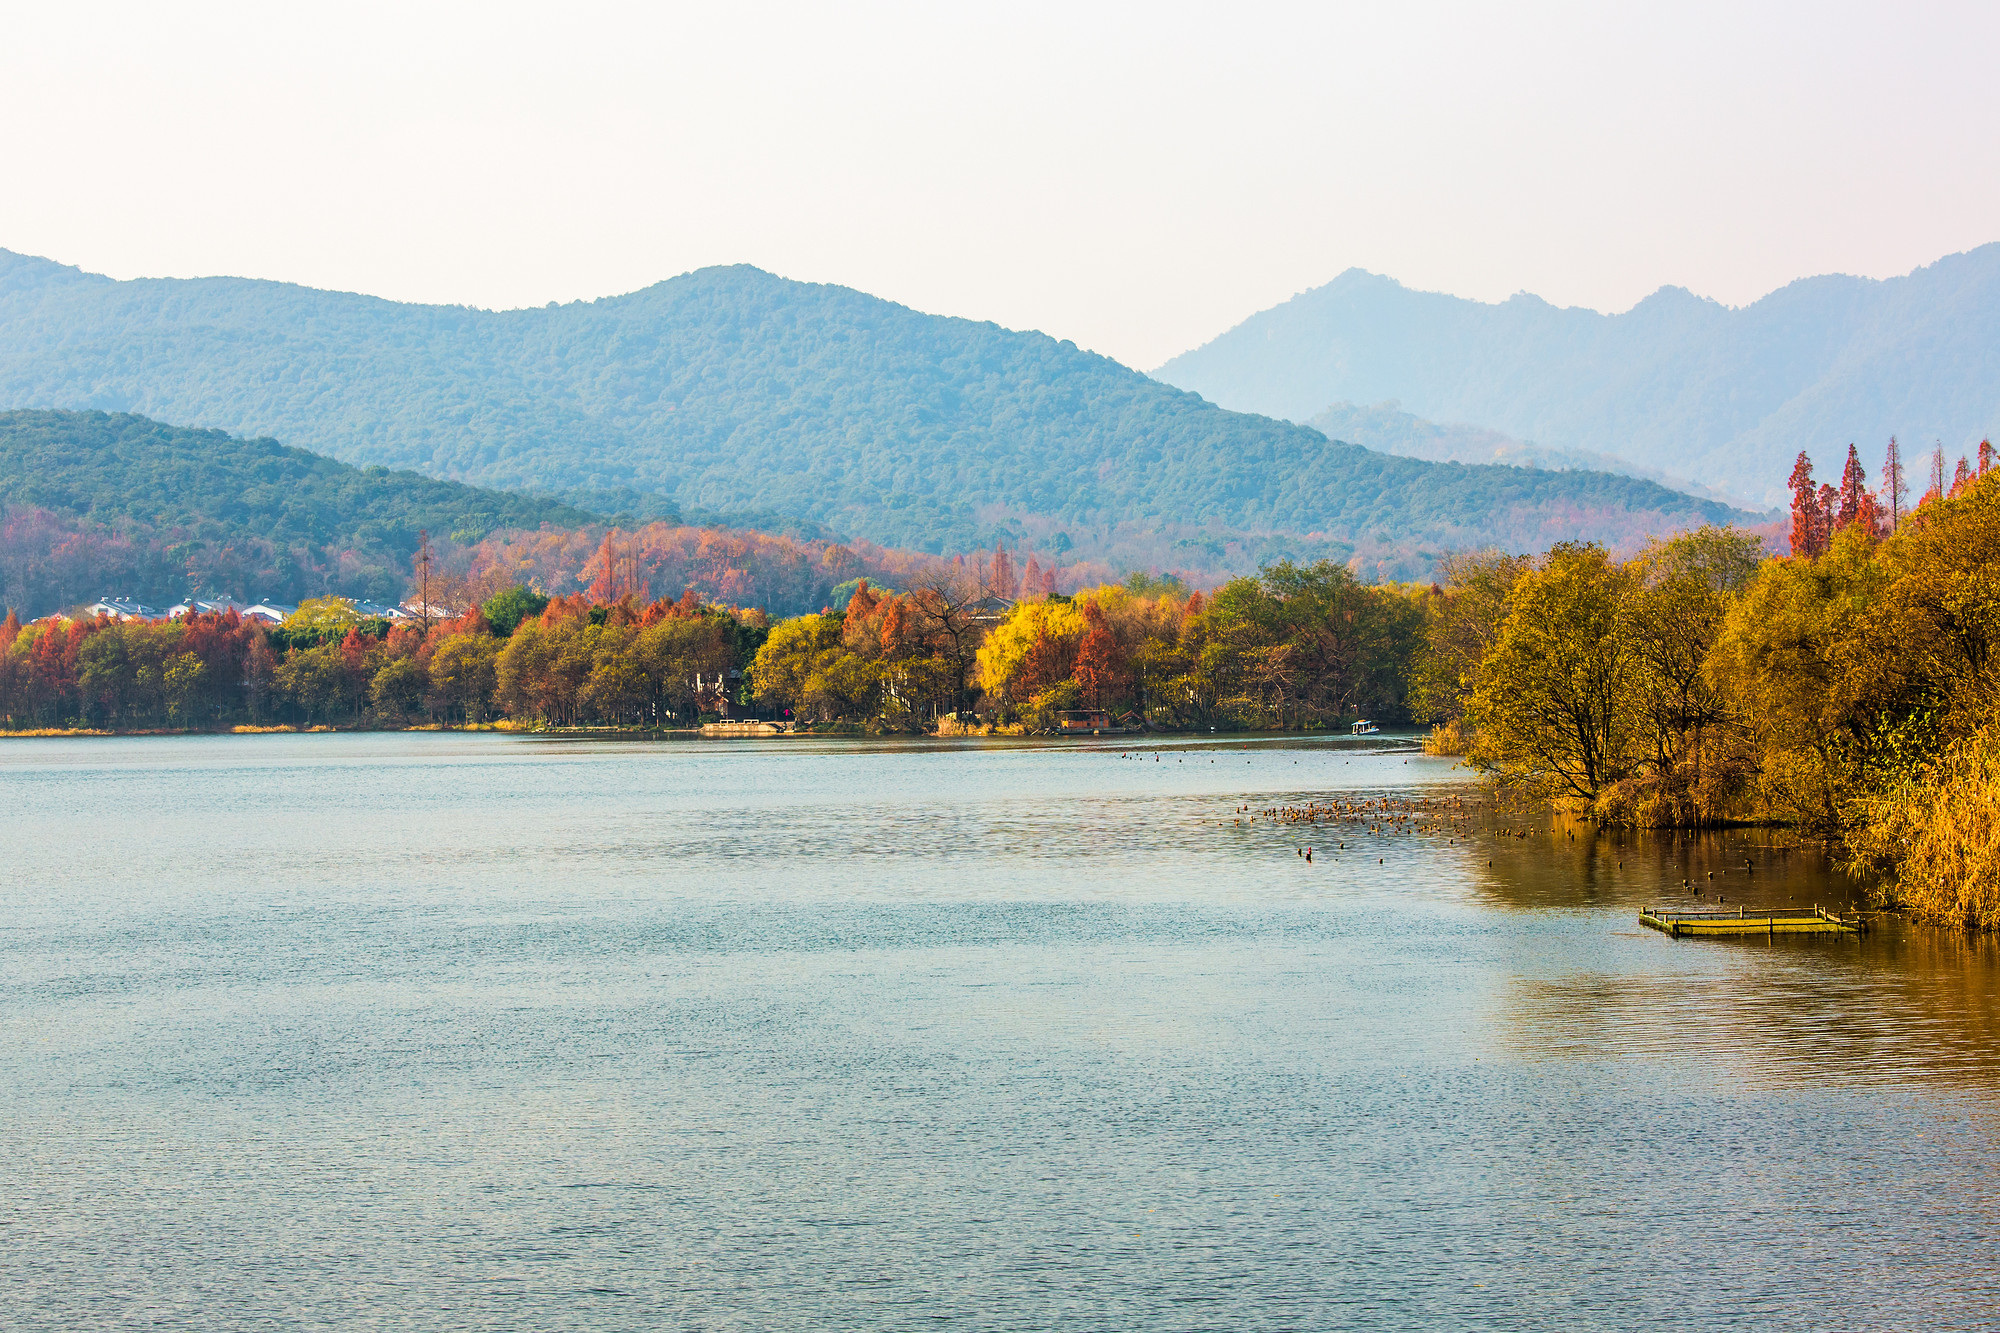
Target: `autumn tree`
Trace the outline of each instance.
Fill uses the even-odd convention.
[[[1863,651],[1866,613],[1885,581],[1872,541],[1850,528],[1817,560],[1770,562],[1729,607],[1707,666],[1708,677],[1735,713],[1750,727],[1759,747],[1760,800],[1784,819],[1819,834],[1837,833],[1861,771],[1861,751],[1884,704],[1901,692],[1879,659]]]
[[[993,595],[1011,600],[1015,598],[1018,585],[1010,554],[997,539],[990,563],[989,589]]]
[[[1410,700],[1413,714],[1422,721],[1449,721],[1463,716],[1466,703],[1478,689],[1480,667],[1497,641],[1507,610],[1507,598],[1520,578],[1534,568],[1532,557],[1495,552],[1459,552],[1446,555],[1437,566],[1441,583],[1423,605],[1424,627],[1411,672]]]
[[[1478,731],[1473,759],[1512,787],[1539,796],[1594,800],[1604,788],[1632,773],[1639,759],[1639,730],[1630,695],[1634,665],[1620,623],[1633,578],[1596,545],[1565,543],[1553,547],[1539,568],[1522,576],[1507,597],[1507,614],[1466,713]]]
[[[1791,554],[1810,558],[1820,553],[1823,523],[1820,510],[1819,494],[1813,478],[1811,462],[1803,449],[1797,457],[1789,482],[1792,494],[1790,540]]]
[[[1907,487],[1897,438],[1892,435],[1888,444],[1884,463],[1882,493],[1887,502],[1889,525],[1891,531],[1900,527],[1905,510]]]
[[[1967,459],[1962,456],[1958,461],[1947,497],[1955,499],[1962,494],[1973,478],[1973,474]]]
[[[279,662],[274,673],[274,682],[284,698],[299,710],[307,724],[330,720],[351,689],[344,677],[346,665],[337,643],[322,643],[309,647],[293,647]]]
[[[977,651],[988,627],[981,605],[986,594],[978,581],[959,568],[929,572],[912,581],[907,596],[910,630],[932,653],[950,664],[956,679],[950,711],[963,711],[966,700],[966,685],[975,663]]]
[[[1838,508],[1835,526],[1841,529],[1852,525],[1862,518],[1862,500],[1866,494],[1865,471],[1860,463],[1856,446],[1850,443],[1838,495]]]
[[[1125,653],[1112,631],[1103,609],[1094,601],[1084,604],[1085,631],[1078,645],[1073,676],[1081,690],[1094,707],[1103,707],[1123,692],[1129,678],[1129,667]]]
[[[1631,660],[1630,690],[1649,770],[1644,798],[1655,803],[1651,823],[1691,824],[1715,816],[1735,795],[1749,767],[1730,703],[1707,672],[1708,661],[1721,634],[1731,601],[1747,587],[1759,568],[1762,545],[1756,536],[1727,528],[1707,527],[1650,545],[1627,568],[1632,576],[1620,614],[1619,632]]]
[[[1947,480],[1945,453],[1940,440],[1934,446],[1929,465],[1929,484],[1919,503],[1919,509],[1935,500],[1944,499]]]
[[[490,710],[497,683],[497,663],[502,644],[488,632],[464,631],[444,635],[433,649],[429,666],[430,687],[429,706],[440,714],[474,724],[482,720]]]
[[[1078,648],[1087,629],[1082,611],[1075,602],[1069,600],[1020,602],[985,636],[976,654],[977,680],[980,688],[1003,708],[1023,706],[1037,694],[1070,677],[1075,668]]]

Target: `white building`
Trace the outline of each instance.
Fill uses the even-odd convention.
[[[84,613],[91,617],[106,617],[117,621],[152,620],[161,617],[159,612],[134,600],[114,597],[106,597],[84,608]]]
[[[260,602],[252,606],[241,608],[239,612],[243,619],[271,625],[280,624],[298,608],[292,606],[266,602]]]
[[[437,622],[455,619],[465,613],[458,609],[434,603],[427,605],[419,599],[403,602],[400,608],[405,618],[426,619]]]
[[[204,614],[222,614],[233,608],[241,614],[245,609],[243,604],[227,597],[215,600],[189,599],[169,608],[165,614],[167,619],[179,619],[191,613]]]

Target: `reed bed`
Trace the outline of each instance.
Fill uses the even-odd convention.
[[[1896,902],[1922,920],[1981,929],[2000,929],[2000,723],[1990,724],[1948,748],[1942,756],[1911,779],[1867,803],[1865,822],[1851,840],[1858,859],[1888,873]]]

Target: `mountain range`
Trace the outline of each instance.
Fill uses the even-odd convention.
[[[1391,401],[1418,418],[1477,426],[1546,449],[1604,454],[1775,504],[1800,449],[1835,467],[1852,441],[1873,461],[1893,434],[1913,453],[1939,440],[1955,454],[2000,427],[2000,242],[1951,256],[1889,281],[1829,275],[1799,280],[1739,310],[1666,286],[1621,315],[1558,307],[1525,293],[1494,305],[1416,290],[1358,269],[1252,317],[1209,343],[1159,366],[1155,376],[1228,408],[1307,422],[1334,405]]]
[[[1338,402],[1313,415],[1305,422],[1327,436],[1381,452],[1438,462],[1489,463],[1557,471],[1599,471],[1654,480],[1676,491],[1739,505],[1747,503],[1741,498],[1657,468],[1599,452],[1556,449],[1525,442],[1485,427],[1428,421],[1401,410],[1401,404],[1392,400],[1368,406]]]
[[[745,265],[696,271],[623,296],[511,312],[409,304],[272,282],[224,278],[120,281],[0,250],[0,407],[96,409],[280,440],[340,459],[491,487],[530,488],[596,511],[648,516],[675,508],[803,521],[882,543],[938,552],[1007,542],[1126,560],[1244,565],[1279,554],[1312,558],[1389,551],[1381,570],[1419,571],[1436,551],[1458,545],[1532,546],[1565,536],[1630,543],[1650,532],[1751,516],[1629,476],[1427,462],[1377,453],[1281,419],[1227,410],[1051,336],[923,313],[846,288],[789,281]]]

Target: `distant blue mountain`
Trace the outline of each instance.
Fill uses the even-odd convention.
[[[1115,561],[1133,532],[1174,532],[1179,550],[1229,550],[1232,534],[1265,534],[1232,557],[1486,543],[1539,544],[1554,537],[1625,538],[1740,514],[1629,476],[1432,463],[1371,452],[1286,421],[1228,411],[1052,337],[918,312],[841,287],[792,282],[746,266],[700,270],[622,297],[510,312],[406,304],[269,282],[228,279],[118,281],[0,250],[0,407],[97,409],[278,439],[353,463],[413,469],[433,477],[558,494],[597,512],[643,512],[646,503],[742,515],[789,515],[880,542],[943,551],[990,544],[996,536],[1098,534],[1094,550]]]
[[[1525,293],[1493,305],[1410,289],[1358,269],[1263,313],[1157,369],[1155,376],[1228,408],[1306,421],[1334,404],[1394,401],[1418,418],[1475,424],[1548,449],[1606,454],[1734,492],[1775,501],[1799,449],[1831,464],[1855,441],[1872,461],[1893,433],[1915,452],[1939,438],[1955,454],[2000,428],[2000,246],[1997,242],[1884,282],[1836,275],[1799,280],[1740,310],[1668,286],[1618,316],[1554,306]]]

